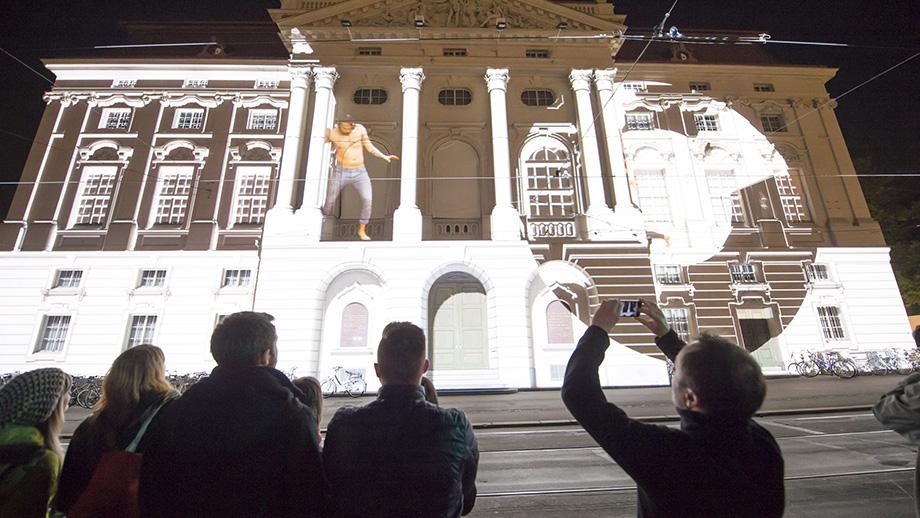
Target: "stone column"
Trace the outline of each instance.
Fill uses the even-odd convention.
[[[334,67],[322,67],[313,69],[315,94],[313,118],[309,141],[305,176],[304,197],[302,206],[298,213],[298,218],[303,220],[303,230],[308,240],[319,240],[321,236],[323,216],[320,207],[325,195],[321,190],[324,175],[329,171],[329,144],[325,143],[326,135],[326,130],[330,128],[330,116],[334,101],[333,92],[333,87],[339,76]]]
[[[590,91],[592,75],[592,70],[572,70],[569,79],[575,95],[577,118],[581,147],[584,159],[584,166],[583,173],[586,178],[588,209],[587,207],[588,227],[593,230],[595,226],[591,221],[595,218],[609,219],[611,211],[605,199],[603,175],[597,139],[596,128],[591,102]]]
[[[615,212],[618,216],[622,214],[633,214],[638,212],[631,202],[631,196],[627,173],[620,129],[623,124],[617,113],[616,101],[613,95],[615,75],[618,69],[607,69],[605,70],[595,70],[594,77],[601,109],[604,130],[606,135],[606,141],[615,196]]]
[[[491,216],[491,230],[492,240],[519,240],[521,236],[521,223],[518,211],[513,208],[511,194],[511,166],[506,106],[506,91],[509,77],[507,69],[487,69],[485,79],[487,83],[490,97],[493,164],[493,171],[496,203]]]
[[[400,78],[403,93],[402,144],[400,160],[401,166],[400,191],[400,204],[394,214],[393,241],[420,241],[422,236],[422,215],[417,205],[418,136],[419,128],[419,99],[421,85],[425,78],[422,68],[403,68],[400,72]]]
[[[291,92],[281,160],[279,168],[278,183],[275,205],[272,210],[291,214],[295,204],[293,200],[294,185],[301,155],[301,144],[305,114],[306,98],[310,80],[310,69],[306,67],[298,67],[290,66],[289,70],[291,77]]]

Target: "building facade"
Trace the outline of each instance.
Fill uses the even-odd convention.
[[[868,212],[824,84],[835,74],[831,69],[775,64],[759,57],[753,45],[706,46],[689,36],[658,42],[637,62],[645,41],[629,41],[624,18],[603,2],[403,0],[285,1],[271,15],[289,58],[233,55],[220,40],[189,57],[125,56],[46,61],[57,79],[9,216],[0,229],[0,282],[6,294],[0,314],[0,361],[10,371],[55,364],[77,374],[101,374],[122,349],[151,342],[165,349],[169,370],[198,371],[212,367],[207,338],[221,316],[246,309],[274,314],[279,332],[280,367],[325,377],[337,365],[371,374],[379,333],[388,321],[412,321],[427,331],[433,379],[439,388],[560,387],[567,359],[602,298],[656,299],[685,339],[706,330],[724,335],[752,352],[767,372],[781,372],[791,356],[807,350],[854,352],[912,345],[908,323],[879,228]],[[625,318],[611,332],[614,342],[600,375],[605,385],[667,384],[666,365],[643,326]],[[371,241],[357,239],[367,195],[348,185],[335,197],[338,159],[326,133],[348,114],[366,129],[370,146],[363,151],[372,197],[366,229]]]

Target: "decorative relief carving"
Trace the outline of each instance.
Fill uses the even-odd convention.
[[[334,67],[323,67],[319,68],[314,68],[313,73],[315,88],[318,89],[324,88],[327,89],[332,89],[335,83],[340,76],[339,75]]]
[[[436,0],[398,5],[393,0],[386,0],[369,5],[360,13],[345,13],[323,19],[311,25],[318,26],[338,26],[342,20],[347,19],[356,27],[389,27],[398,26],[415,27],[416,16],[423,17],[425,26],[441,28],[490,28],[495,26],[498,19],[503,18],[508,29],[541,29],[554,30],[559,22],[566,22],[571,29],[584,30],[598,29],[584,23],[564,18],[557,14],[532,5],[517,1],[487,0]]]
[[[494,90],[499,89],[503,91],[507,91],[507,86],[509,79],[509,73],[508,69],[488,69],[484,78],[487,83],[490,92]]]
[[[590,90],[590,87],[593,76],[592,70],[581,70],[573,69],[570,74],[569,80],[572,86],[573,90],[577,91],[586,90]]]
[[[422,68],[403,68],[400,72],[400,80],[402,87],[402,91],[404,92],[408,89],[420,89],[421,85],[425,78]]]
[[[617,67],[612,69],[596,70],[594,72],[594,78],[595,84],[598,90],[611,90],[614,88],[615,76],[617,72]]]

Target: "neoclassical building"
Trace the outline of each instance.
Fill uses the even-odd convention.
[[[56,364],[76,374],[101,374],[124,348],[151,342],[165,349],[169,370],[198,371],[212,367],[207,338],[220,317],[243,309],[270,312],[277,320],[281,368],[325,377],[337,365],[371,374],[379,333],[390,320],[412,321],[427,331],[433,379],[439,388],[559,387],[568,357],[598,304],[607,297],[654,299],[665,309],[672,326],[686,339],[706,330],[724,335],[753,353],[767,372],[781,372],[791,356],[807,349],[849,353],[912,345],[907,319],[879,227],[868,212],[825,85],[834,69],[777,64],[764,56],[750,34],[724,35],[733,44],[707,45],[706,35],[659,39],[640,57],[647,40],[631,39],[624,17],[603,1],[491,0],[286,0],[271,14],[275,25],[135,26],[135,38],[146,43],[186,41],[190,30],[214,33],[208,46],[45,61],[56,80],[9,216],[0,227],[0,283],[6,296],[0,312],[0,362],[10,371]],[[646,329],[627,317],[615,327],[601,381],[612,386],[667,383],[666,366]],[[325,135],[348,114],[366,129],[370,146],[363,152],[373,194],[366,242],[357,238],[363,199],[349,185],[324,212],[338,159]]]

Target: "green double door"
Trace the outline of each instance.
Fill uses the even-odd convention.
[[[429,308],[432,370],[462,370],[487,369],[489,357],[486,295],[481,285],[477,282],[447,282],[436,284],[433,288]]]

